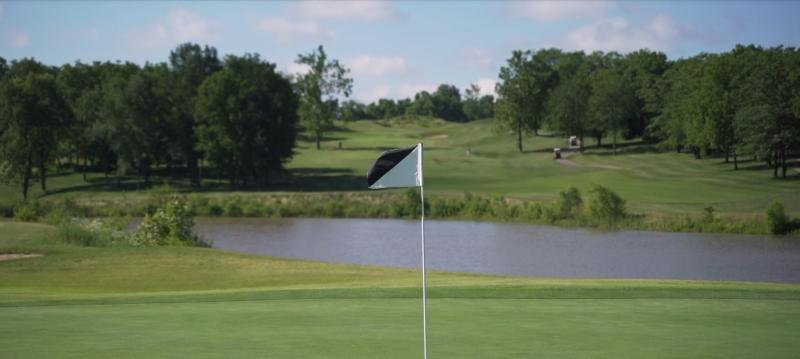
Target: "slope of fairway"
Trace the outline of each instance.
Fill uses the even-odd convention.
[[[403,358],[420,356],[421,344],[419,271],[277,259],[201,248],[86,248],[60,245],[52,240],[53,228],[36,224],[0,222],[0,253],[40,253],[46,256],[0,262],[0,345],[3,357],[24,358],[190,357],[207,358],[241,358],[262,357],[293,358]],[[800,286],[763,283],[631,280],[547,279],[491,276],[430,272],[430,351],[432,357],[463,358],[568,357],[627,358],[655,357],[792,358],[800,349],[795,333],[800,329]]]
[[[629,208],[637,212],[674,213],[702,213],[705,207],[713,207],[717,213],[745,216],[762,216],[767,205],[773,201],[781,201],[791,215],[800,215],[800,175],[795,167],[789,170],[790,178],[774,180],[770,168],[745,158],[737,172],[721,158],[694,159],[689,154],[657,151],[655,146],[633,141],[621,144],[618,156],[608,147],[596,148],[591,139],[585,153],[571,153],[565,161],[552,160],[552,147],[564,147],[565,139],[546,135],[525,137],[523,154],[517,151],[514,136],[507,132],[497,132],[492,119],[460,124],[431,119],[419,120],[397,119],[391,120],[338,123],[337,129],[327,134],[319,151],[306,137],[301,137],[294,158],[287,164],[288,174],[264,190],[235,190],[213,179],[207,179],[203,192],[211,196],[253,196],[283,193],[366,191],[364,175],[379,153],[387,148],[409,146],[422,141],[425,146],[425,180],[427,192],[435,195],[458,194],[465,192],[549,201],[568,186],[575,186],[585,194],[594,183],[609,187],[628,201]],[[47,200],[69,198],[84,201],[94,199],[128,199],[149,195],[132,176],[122,181],[124,191],[117,187],[113,178],[106,180],[102,174],[90,173],[88,182],[83,181],[80,174],[65,171],[49,178]],[[170,183],[172,190],[195,191],[184,181],[165,176],[153,175],[154,184]],[[0,189],[0,199],[10,201],[18,196],[18,189],[3,185]],[[34,196],[41,194],[37,186],[33,187]]]
[[[425,145],[425,169],[426,189],[433,193],[470,191],[478,193],[501,194],[515,197],[553,199],[564,187],[575,186],[585,193],[593,183],[608,186],[625,198],[635,210],[678,212],[698,212],[711,205],[718,211],[736,213],[760,213],[771,201],[780,200],[789,211],[800,212],[800,183],[796,180],[773,180],[769,169],[764,169],[761,163],[744,162],[738,172],[719,158],[696,160],[687,154],[657,152],[653,146],[632,142],[624,144],[615,156],[610,148],[589,148],[583,153],[572,153],[567,161],[553,161],[552,147],[565,147],[566,140],[546,135],[525,137],[523,154],[516,151],[514,136],[497,131],[490,119],[463,124],[430,121],[423,126],[396,120],[382,122],[363,121],[345,124],[341,130],[331,134],[332,141],[323,142],[324,150],[318,151],[309,143],[302,143],[298,154],[288,167],[295,169],[315,169],[324,174],[351,174],[357,177],[364,173],[382,148],[406,146],[422,141]],[[341,141],[343,150],[335,150]]]

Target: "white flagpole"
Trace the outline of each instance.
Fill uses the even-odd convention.
[[[422,147],[423,147],[421,142],[419,146],[420,151],[419,156],[419,161],[418,165],[420,173],[420,183],[421,205],[421,241],[422,289],[423,324],[423,339],[424,359],[427,359],[428,350],[427,343],[428,336],[427,333],[427,306],[426,283],[425,254],[425,239],[424,220],[425,214],[424,203],[424,190],[422,164],[422,158],[423,154]]]

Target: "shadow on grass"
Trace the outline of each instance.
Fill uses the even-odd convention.
[[[663,150],[658,148],[656,144],[640,141],[633,142],[629,142],[617,144],[617,148],[616,155],[637,154],[656,154],[666,152]],[[607,156],[611,156],[615,155],[613,147],[613,144],[605,144],[600,146],[596,145],[588,146],[584,146],[584,153],[588,155]]]
[[[244,191],[272,192],[283,191],[325,192],[336,191],[357,191],[366,190],[366,174],[358,174],[349,169],[333,168],[294,168],[275,176],[268,185],[232,185],[227,181],[210,178],[204,179],[201,187],[192,186],[188,179],[157,175],[151,176],[150,182],[146,184],[139,178],[131,176],[103,178],[102,174],[90,173],[91,177],[84,182],[69,186],[50,189],[39,197],[46,197],[60,194],[75,193],[104,193],[150,191],[164,188],[165,191],[183,193],[227,192]]]

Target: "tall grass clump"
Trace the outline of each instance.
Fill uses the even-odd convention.
[[[578,189],[574,187],[570,187],[560,192],[558,199],[555,205],[554,211],[558,219],[573,219],[578,215],[583,205],[583,201],[580,193]]]
[[[626,217],[626,202],[617,194],[608,188],[598,185],[594,185],[589,192],[588,208],[592,217],[605,223],[611,225],[615,225]]]
[[[766,219],[767,229],[769,233],[779,235],[787,234],[799,229],[800,229],[800,219],[791,219],[785,212],[783,205],[778,202],[774,202],[768,206],[766,210]]]

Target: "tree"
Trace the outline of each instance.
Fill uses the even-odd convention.
[[[660,115],[663,104],[663,96],[658,90],[658,81],[669,66],[665,53],[643,49],[626,54],[622,62],[623,76],[630,85],[635,94],[635,115],[630,118],[625,130],[625,136],[629,138],[639,136],[650,138],[650,134],[645,131],[655,118]]]
[[[592,93],[589,99],[590,126],[597,136],[599,144],[603,134],[609,131],[613,134],[613,147],[615,155],[617,150],[617,137],[626,120],[632,116],[635,110],[634,97],[631,89],[620,75],[609,69],[600,69],[592,78],[591,89]]]
[[[531,89],[530,83],[532,82],[528,64],[531,53],[517,50],[512,53],[512,57],[507,60],[508,65],[501,68],[499,77],[501,81],[497,86],[497,92],[499,96],[496,120],[499,127],[512,129],[517,138],[517,145],[519,152],[523,152],[522,141],[522,135],[537,127],[532,114],[530,97],[535,89]]]
[[[556,86],[558,78],[554,66],[562,55],[561,51],[556,49],[543,49],[534,53],[530,51],[514,51],[507,61],[507,65],[501,68],[499,76],[501,81],[497,86],[498,99],[496,120],[500,127],[510,128],[516,135],[518,149],[522,153],[522,134],[532,131],[536,136],[545,116],[545,104],[551,90]]]
[[[289,80],[283,77],[275,71],[275,65],[261,60],[259,56],[247,54],[241,57],[230,55],[226,57],[223,69],[206,79],[199,89],[196,112],[199,121],[197,129],[199,149],[219,173],[227,175],[233,185],[253,183],[267,184],[273,173],[281,169],[284,162],[291,158],[297,132],[298,99]]]
[[[405,114],[412,116],[434,116],[435,107],[434,104],[433,97],[428,91],[422,91],[415,94],[413,101],[407,109]]]
[[[123,75],[111,78],[107,84],[103,115],[110,119],[110,141],[112,148],[117,155],[117,170],[119,176],[131,170],[143,179],[145,185],[149,185],[150,167],[163,160],[174,137],[168,126],[172,108],[176,108],[170,98],[169,71],[166,64],[148,65],[129,77]]]
[[[22,197],[27,200],[30,182],[34,174],[33,169],[37,169],[42,190],[46,192],[46,180],[47,168],[53,160],[60,131],[67,126],[71,117],[70,109],[59,92],[55,77],[49,69],[32,59],[24,59],[13,63],[7,77],[0,84],[0,158],[2,158],[2,178],[5,182],[22,184]]]
[[[491,95],[480,96],[481,88],[476,84],[471,84],[469,88],[465,90],[465,96],[462,104],[464,113],[468,121],[470,121],[492,117],[494,114],[494,97]]]
[[[295,62],[309,67],[309,71],[298,78],[297,86],[300,96],[299,116],[306,130],[315,137],[316,147],[319,151],[322,136],[331,126],[335,111],[331,101],[339,94],[348,97],[352,91],[353,79],[346,77],[350,70],[341,65],[337,59],[329,60],[321,44],[316,50],[306,54],[300,54]]]
[[[180,45],[174,50],[170,52],[169,61],[174,78],[173,89],[169,96],[174,98],[175,108],[172,124],[175,136],[174,140],[175,152],[185,161],[191,183],[198,187],[201,181],[198,163],[198,154],[196,148],[196,137],[194,130],[197,124],[194,109],[198,89],[204,80],[221,69],[222,65],[217,55],[217,50],[213,47],[206,46],[202,47],[196,44],[186,43]]]
[[[554,65],[558,79],[558,83],[549,95],[546,104],[546,115],[545,119],[550,128],[565,136],[575,135],[579,137],[582,149],[585,135],[590,130],[588,120],[588,101],[591,91],[588,79],[591,75],[592,67],[582,52],[565,53]]]
[[[348,100],[343,102],[339,109],[337,118],[341,120],[348,121],[367,119],[370,118],[367,114],[365,105],[356,101],[352,100]]]
[[[466,117],[462,108],[460,92],[455,85],[441,84],[432,95],[433,109],[433,116],[444,119],[444,120],[454,122],[463,122],[466,118]]]
[[[67,155],[75,155],[78,164],[82,159],[83,163],[80,167],[85,182],[87,180],[86,176],[90,157],[100,152],[90,130],[96,122],[100,121],[99,114],[99,108],[102,101],[102,94],[99,90],[103,80],[102,66],[99,62],[92,65],[77,62],[73,65],[69,64],[62,66],[57,75],[57,80],[60,91],[71,109],[71,114],[75,117],[71,120],[72,125],[60,136],[66,147]]]

